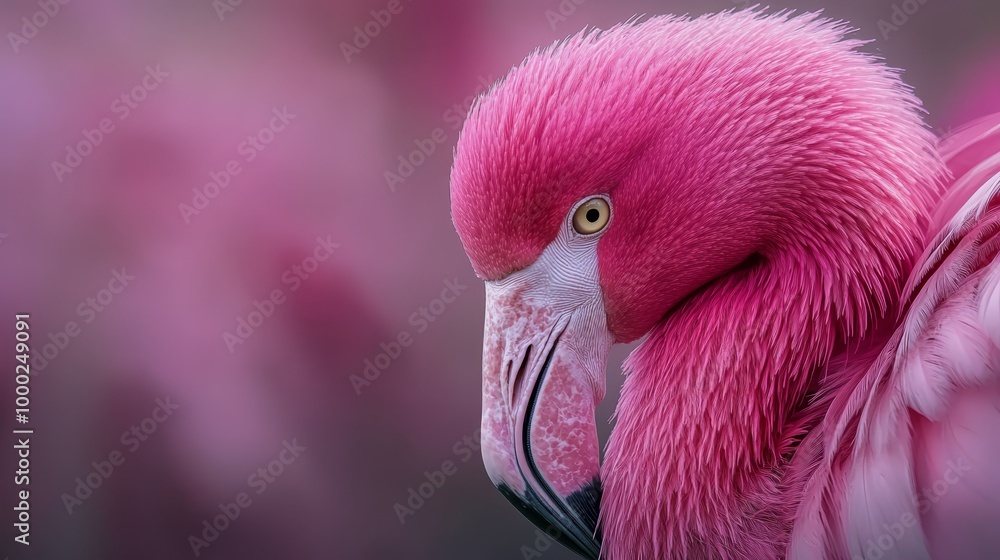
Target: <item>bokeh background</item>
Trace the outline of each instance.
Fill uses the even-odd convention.
[[[3,555],[13,559],[256,558],[323,559],[568,559],[572,555],[537,534],[493,488],[481,467],[478,446],[483,287],[474,277],[450,222],[448,186],[452,150],[472,98],[532,50],[590,26],[607,27],[638,14],[711,12],[748,6],[750,1],[518,0],[213,1],[33,0],[0,4],[0,28],[8,40],[0,48],[0,337],[13,370],[14,313],[31,313],[31,546],[13,545],[13,435],[4,436],[1,447]],[[771,9],[817,10],[852,23],[869,48],[900,69],[926,105],[929,125],[941,134],[972,118],[1000,110],[1000,5],[992,0],[773,1]],[[205,546],[193,546],[190,537],[205,538],[205,526],[243,491],[253,500]],[[602,420],[611,418],[627,348],[616,348],[611,357],[607,399],[598,412]],[[0,382],[0,425],[15,429],[13,372]],[[255,472],[271,467],[270,482]],[[121,459],[107,474],[111,454]]]

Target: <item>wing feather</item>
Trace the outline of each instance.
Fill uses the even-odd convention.
[[[991,475],[1000,467],[1000,434],[990,430],[1000,430],[1000,114],[963,129],[942,144],[941,151],[953,172],[960,173],[931,222],[936,233],[919,259],[902,293],[907,304],[899,326],[877,354],[844,369],[844,378],[851,379],[833,399],[821,427],[802,442],[803,454],[814,466],[801,502],[788,553],[790,559],[845,558],[913,559],[948,558],[957,550],[971,558],[989,558],[1000,552],[1000,481]]]

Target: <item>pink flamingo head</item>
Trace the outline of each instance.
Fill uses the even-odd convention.
[[[479,99],[468,118],[456,149],[451,195],[454,223],[475,270],[486,281],[487,303],[483,367],[483,458],[491,479],[518,508],[542,527],[554,526],[566,546],[594,559],[601,553],[596,525],[602,478],[593,408],[603,397],[607,353],[611,344],[640,338],[719,279],[764,266],[786,277],[789,291],[801,290],[803,298],[827,298],[830,321],[814,328],[820,338],[863,327],[870,316],[891,306],[900,261],[913,249],[933,196],[941,168],[913,97],[892,71],[856,49],[861,42],[844,39],[845,26],[808,15],[794,17],[743,11],[691,19],[662,17],[581,34],[531,55]],[[641,429],[624,421],[623,399],[614,438],[627,429],[607,459],[646,457],[642,449],[666,447],[669,411],[643,416],[657,429]],[[710,343],[686,340],[650,351],[668,376]],[[623,489],[600,505],[603,526],[614,522],[610,514],[642,510]],[[699,313],[701,324],[711,326],[719,314],[734,309],[753,313],[751,295]],[[656,465],[634,465],[625,486],[657,488]],[[871,220],[866,240],[853,239],[858,229],[838,226],[848,220]],[[628,406],[641,407],[651,394],[634,394]],[[902,196],[920,183],[923,197]],[[722,338],[734,334],[699,329]],[[800,398],[791,391],[776,398]]]

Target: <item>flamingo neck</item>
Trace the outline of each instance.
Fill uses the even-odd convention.
[[[817,388],[821,366],[828,360],[836,342],[836,321],[824,298],[821,282],[805,283],[803,273],[770,261],[728,276],[696,294],[657,325],[624,366],[628,373],[617,412],[617,426],[609,443],[602,475],[605,491],[602,512],[606,547],[615,549],[609,558],[643,557],[672,558],[702,557],[729,558],[734,551],[743,551],[753,558],[780,558],[796,504],[784,472],[798,439],[816,422],[817,410],[804,414],[810,391]],[[800,289],[791,292],[786,284],[793,274]],[[650,550],[634,550],[635,546],[649,546]]]

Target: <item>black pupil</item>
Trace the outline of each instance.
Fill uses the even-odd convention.
[[[600,215],[600,211],[592,208],[586,212],[586,218],[589,222],[593,223],[599,220]]]

